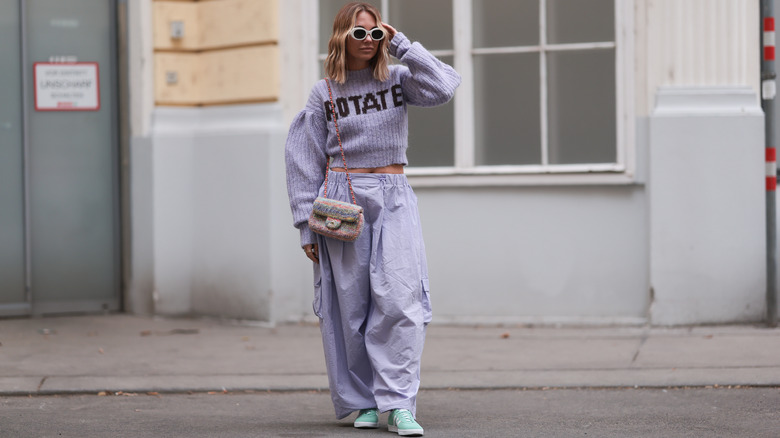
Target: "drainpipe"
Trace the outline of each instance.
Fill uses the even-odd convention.
[[[766,321],[768,326],[777,327],[777,239],[776,204],[777,169],[776,165],[775,104],[776,87],[775,56],[775,35],[774,0],[761,0],[761,24],[763,31],[763,48],[761,58],[761,82],[762,106],[765,116],[766,172],[766,213],[767,285],[766,296],[767,308]]]

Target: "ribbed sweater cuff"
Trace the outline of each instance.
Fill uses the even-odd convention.
[[[304,223],[299,230],[300,234],[301,247],[306,246],[304,245],[312,244],[316,243],[316,236],[314,232],[310,230],[308,223]]]
[[[397,58],[401,58],[409,48],[411,45],[411,43],[407,37],[401,32],[397,32],[394,36],[390,43],[388,50],[389,54]]]

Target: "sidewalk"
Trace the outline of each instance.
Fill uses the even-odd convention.
[[[231,324],[211,319],[167,319],[122,315],[0,320],[0,395],[119,392],[287,391],[328,389],[318,327],[311,325],[283,325],[273,328]],[[570,328],[470,327],[431,325],[429,329],[423,359],[422,388],[513,388],[718,386],[780,386],[780,329],[769,329],[759,326],[726,326],[679,328]]]

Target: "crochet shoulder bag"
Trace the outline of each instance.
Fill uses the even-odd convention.
[[[321,235],[343,241],[350,242],[356,240],[361,233],[364,221],[363,208],[357,205],[340,137],[333,98],[329,80],[325,78],[328,88],[332,114],[337,138],[340,147],[341,155],[351,195],[352,203],[344,202],[327,198],[328,181],[330,156],[327,160],[323,196],[315,199],[313,209],[308,222],[311,230]]]

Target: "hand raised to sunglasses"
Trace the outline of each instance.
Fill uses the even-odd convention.
[[[398,31],[387,23],[383,22],[382,21],[382,26],[387,30],[388,34],[388,41],[391,41],[394,36],[397,32]]]

